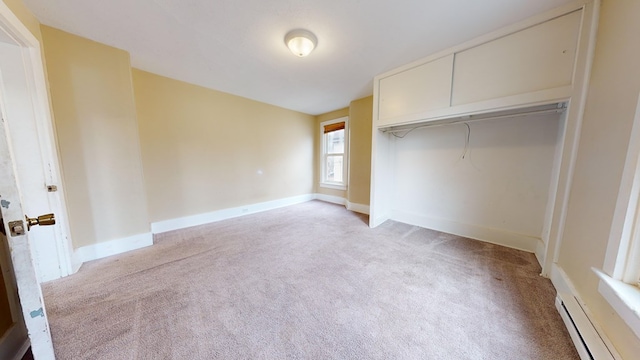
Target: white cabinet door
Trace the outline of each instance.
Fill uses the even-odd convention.
[[[453,54],[389,76],[379,80],[379,120],[378,125],[389,125],[404,121],[407,115],[418,114],[431,110],[445,108],[450,105],[451,87],[451,79],[453,68]]]
[[[576,11],[565,15],[458,53],[455,56],[452,102],[453,106],[566,86],[571,86],[582,12]]]

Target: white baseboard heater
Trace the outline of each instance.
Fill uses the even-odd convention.
[[[562,293],[558,293],[555,304],[557,309],[561,316],[579,354],[582,360],[621,360],[615,349],[610,349],[605,340],[600,335],[587,315],[584,309],[576,298],[570,294]]]

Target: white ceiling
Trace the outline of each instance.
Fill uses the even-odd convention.
[[[128,51],[133,67],[191,83],[314,115],[348,106],[349,102],[372,94],[372,80],[375,75],[568,2],[567,0],[238,0],[23,0],[41,22],[50,26]],[[318,39],[318,48],[308,58],[299,58],[290,53],[284,44],[284,35],[293,28],[304,28],[314,32]]]

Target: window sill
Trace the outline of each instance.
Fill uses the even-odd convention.
[[[640,337],[640,288],[612,278],[596,268],[591,268],[600,279],[598,290],[601,294],[618,314],[632,330],[636,336]]]
[[[338,190],[346,190],[346,185],[337,184],[327,183],[320,183],[319,186],[323,188],[326,188]]]

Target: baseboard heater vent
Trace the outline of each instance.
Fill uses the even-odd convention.
[[[559,293],[556,299],[556,307],[561,316],[579,354],[582,360],[618,360],[620,359],[616,351],[609,348],[604,340],[597,331],[577,299],[573,295]]]

